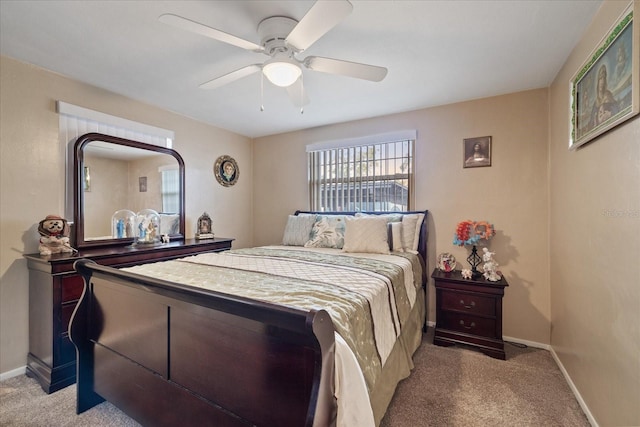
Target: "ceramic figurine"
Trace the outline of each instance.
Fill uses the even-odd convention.
[[[483,262],[484,260],[483,269],[484,273],[483,274],[484,278],[489,281],[498,281],[502,279],[497,272],[498,263],[492,258],[495,254],[494,252],[490,252],[486,246],[483,250]]]

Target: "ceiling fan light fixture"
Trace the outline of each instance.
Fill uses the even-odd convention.
[[[288,59],[273,59],[266,62],[263,66],[263,73],[269,80],[273,84],[280,87],[287,87],[291,85],[299,78],[302,73],[300,66],[292,60]]]

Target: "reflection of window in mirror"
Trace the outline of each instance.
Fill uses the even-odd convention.
[[[160,167],[162,186],[162,212],[167,213],[175,213],[179,212],[180,206],[179,207],[180,197],[180,187],[179,170],[176,168]]]
[[[84,166],[83,183],[83,187],[84,191],[91,191],[91,181],[90,170],[88,166]]]

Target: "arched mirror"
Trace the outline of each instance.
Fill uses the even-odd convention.
[[[149,209],[156,211],[160,216],[160,234],[169,234],[171,241],[184,239],[185,229],[184,206],[184,162],[180,155],[172,149],[97,133],[90,133],[79,137],[74,146],[74,215],[76,246],[82,248],[111,245],[124,245],[134,243],[135,230],[114,226],[121,211],[137,213]]]

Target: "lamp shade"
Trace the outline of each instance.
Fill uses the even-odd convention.
[[[299,65],[293,61],[288,59],[273,59],[265,63],[262,70],[264,74],[269,80],[273,84],[280,87],[287,87],[291,85],[299,78],[302,73],[302,71]]]

